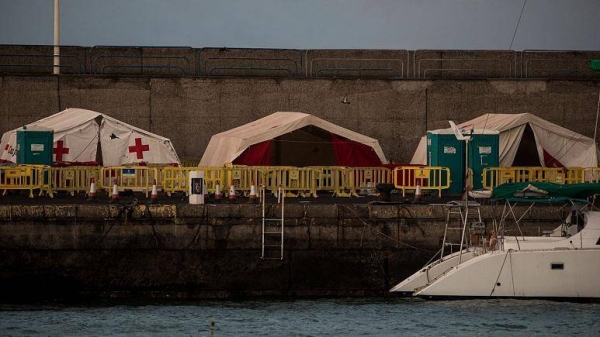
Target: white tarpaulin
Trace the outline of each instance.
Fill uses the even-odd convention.
[[[521,114],[486,114],[458,125],[462,129],[484,129],[500,131],[499,144],[500,167],[512,167],[518,151],[522,145],[523,137],[527,127],[531,128],[539,162],[542,166],[593,167],[598,166],[598,150],[593,139],[569,130],[528,113]],[[423,136],[411,160],[411,164],[426,164],[426,137]]]
[[[162,164],[181,163],[169,139],[163,137],[119,121],[111,117],[101,113],[89,110],[74,108],[70,108],[63,111],[27,125],[27,129],[44,128],[54,130],[53,162],[96,162],[97,158],[98,140],[102,151],[102,165],[107,166],[114,166],[139,163]],[[0,142],[0,159],[4,161],[16,162],[16,132],[24,128],[19,128],[5,133]]]
[[[252,122],[230,130],[212,136],[210,141],[198,166],[220,166],[232,162],[252,145],[258,144],[308,126],[313,126],[349,140],[370,147],[377,159],[382,163],[386,165],[387,161],[377,140],[359,133],[352,131],[309,114],[298,112],[277,112],[270,115]]]

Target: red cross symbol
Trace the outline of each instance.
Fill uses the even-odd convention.
[[[141,138],[135,138],[135,146],[129,146],[129,150],[130,154],[135,152],[137,156],[137,159],[143,159],[143,151],[149,151],[149,145],[142,145],[142,141]]]
[[[56,161],[58,162],[62,162],[63,160],[63,154],[68,154],[69,152],[69,148],[65,148],[62,140],[58,140],[60,141],[57,141],[57,147],[55,148],[53,148],[53,154],[57,155],[56,156]]]

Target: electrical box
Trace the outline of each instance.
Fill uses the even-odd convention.
[[[205,200],[204,201],[205,188],[204,171],[189,171],[189,204],[204,204]]]
[[[17,164],[33,164],[52,165],[53,161],[53,130],[37,130],[39,129],[32,130],[24,129],[17,131]]]

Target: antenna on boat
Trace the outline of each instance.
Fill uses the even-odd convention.
[[[596,139],[598,124],[598,119],[600,111],[600,91],[599,91],[597,107],[597,112],[595,125],[594,132],[594,144],[596,144]]]
[[[464,188],[465,194],[464,198],[465,202],[468,202],[468,190],[470,174],[469,167],[469,142],[473,136],[469,135],[464,135],[461,131],[456,125],[453,121],[448,121],[454,134],[458,141],[465,141],[466,144],[465,149],[465,182]]]
[[[461,131],[455,124],[453,121],[449,121],[450,126],[453,131],[456,138],[460,141],[465,141],[465,170],[466,170],[464,186],[464,205],[465,215],[462,220],[463,224],[460,247],[459,261],[459,265],[462,260],[462,253],[465,241],[465,236],[468,220],[468,202],[468,191],[469,179],[470,175],[468,162],[469,152],[469,142],[472,137],[472,129],[470,135],[464,135]]]

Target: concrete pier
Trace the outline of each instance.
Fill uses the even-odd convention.
[[[0,296],[6,300],[102,297],[187,298],[298,297],[325,296],[387,296],[390,288],[425,264],[439,249],[445,221],[443,208],[439,206],[395,204],[391,205],[359,204],[286,204],[284,260],[261,260],[261,209],[259,205],[242,204],[202,205],[138,205],[75,204],[0,205]],[[557,216],[540,207],[523,227],[525,233],[536,234],[555,227]],[[501,211],[491,206],[482,206],[483,215],[488,221]],[[450,242],[460,243],[458,230],[450,230]],[[269,205],[268,212],[276,212],[276,205]]]

